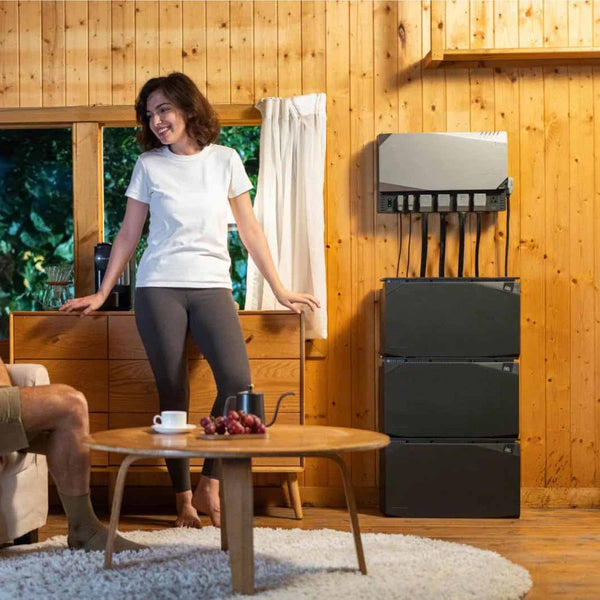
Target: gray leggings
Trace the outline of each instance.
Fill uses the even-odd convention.
[[[223,288],[187,288],[141,287],[136,289],[135,308],[136,323],[157,384],[161,410],[189,410],[189,387],[186,348],[186,339],[188,327],[198,348],[211,367],[217,387],[217,396],[210,415],[221,415],[224,408],[226,398],[248,388],[251,381],[250,370],[246,347],[231,290]],[[189,459],[167,459],[166,464],[176,492],[191,490]],[[216,461],[208,459],[204,461],[203,474],[212,478],[218,478]]]

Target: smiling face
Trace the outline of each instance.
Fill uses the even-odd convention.
[[[172,146],[187,142],[188,138],[185,119],[182,111],[171,102],[161,90],[155,90],[149,97],[146,105],[150,128],[162,144]]]

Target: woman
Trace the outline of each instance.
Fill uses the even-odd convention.
[[[137,160],[126,195],[127,205],[123,223],[114,241],[105,277],[98,293],[68,301],[61,309],[68,312],[82,308],[85,315],[101,307],[136,249],[149,209],[151,217],[147,248],[138,267],[136,290],[136,322],[156,380],[162,410],[189,410],[189,396],[185,344],[188,326],[196,344],[209,363],[217,384],[217,396],[211,414],[221,414],[227,397],[247,388],[251,381],[249,362],[236,308],[231,292],[226,216],[228,200],[242,241],[281,304],[298,313],[302,304],[313,310],[319,307],[319,301],[311,295],[286,290],[279,279],[263,232],[255,217],[248,192],[252,187],[236,150],[214,144],[219,135],[219,125],[215,112],[190,78],[179,72],[151,79],[142,87],[135,106],[137,119],[142,128],[137,140],[145,151]],[[192,495],[188,459],[171,459],[166,462],[176,492],[177,526],[201,527],[198,511],[207,513],[214,525],[220,525],[218,477],[215,460],[206,460],[199,484]]]

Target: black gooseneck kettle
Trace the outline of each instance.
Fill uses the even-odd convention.
[[[263,393],[253,391],[254,386],[250,384],[248,390],[242,391],[233,396],[229,396],[225,401],[224,416],[226,416],[229,410],[242,410],[247,413],[257,415],[264,422],[265,418],[264,397]],[[288,396],[294,396],[295,392],[288,392],[281,395],[277,402],[273,418],[268,424],[264,424],[267,428],[273,425],[277,417],[280,405],[283,399]]]

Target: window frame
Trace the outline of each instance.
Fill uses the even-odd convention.
[[[31,108],[0,108],[0,129],[28,129],[72,127],[73,167],[74,275],[75,293],[77,297],[94,293],[93,253],[95,245],[104,240],[103,163],[102,131],[104,127],[137,127],[134,106],[86,106]],[[251,104],[214,104],[221,125],[262,125],[261,113]]]

